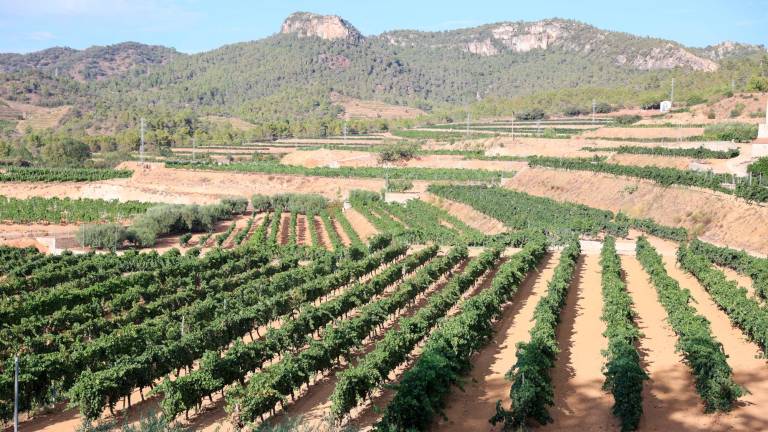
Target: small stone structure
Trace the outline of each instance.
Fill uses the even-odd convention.
[[[670,101],[665,101],[667,100],[660,102],[660,112],[665,113],[667,113],[671,111],[672,107],[672,102]]]

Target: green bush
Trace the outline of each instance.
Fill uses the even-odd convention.
[[[730,112],[730,117],[733,118],[739,117],[743,112],[746,106],[742,103],[738,103]]]
[[[595,112],[600,114],[604,114],[608,113],[613,112],[613,108],[610,104],[603,102],[602,102],[595,105]]]
[[[563,113],[566,116],[571,117],[575,117],[583,114],[587,114],[589,112],[585,109],[573,106],[565,109]]]
[[[545,111],[537,107],[532,109],[523,111],[516,113],[515,118],[520,121],[541,120],[546,117]]]
[[[76,241],[84,247],[90,247],[100,249],[109,249],[114,250],[120,248],[129,237],[126,228],[118,224],[99,224],[89,225],[81,225],[76,235]]]
[[[768,157],[762,157],[755,162],[749,165],[747,169],[749,173],[756,175],[763,175],[768,177]]]
[[[380,150],[378,156],[379,163],[391,162],[395,162],[403,160],[410,160],[415,156],[418,150],[416,146],[408,144],[397,144],[388,146]]]
[[[747,90],[753,92],[768,92],[768,78],[759,76],[752,76],[747,86]]]
[[[413,187],[413,183],[409,180],[405,179],[395,179],[388,182],[388,191],[393,192],[404,192],[411,189]]]
[[[618,125],[630,125],[638,122],[642,119],[641,116],[637,115],[621,115],[614,118],[614,123]]]
[[[742,123],[721,123],[707,126],[704,131],[704,138],[708,140],[746,142],[750,142],[755,139],[756,139],[758,130],[757,125]]]
[[[702,104],[707,102],[707,99],[706,99],[699,95],[691,95],[686,101],[687,106],[692,106]]]
[[[306,214],[311,213],[318,213],[327,208],[328,204],[327,199],[319,195],[309,194],[286,193],[269,196],[255,194],[252,198],[252,202],[254,207],[254,211],[261,212],[276,210]]]
[[[192,237],[192,233],[187,233],[183,235],[182,235],[179,240],[181,246],[187,246]]]

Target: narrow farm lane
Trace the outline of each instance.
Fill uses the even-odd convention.
[[[602,306],[600,255],[596,254],[582,255],[577,263],[576,274],[569,290],[558,331],[558,342],[561,349],[552,372],[555,400],[554,407],[549,410],[554,422],[541,429],[555,431],[617,431],[618,423],[610,411],[614,401],[610,394],[602,390],[604,379],[602,368],[604,361],[601,351],[607,348],[607,339],[602,335],[605,330],[605,323],[601,320]]]
[[[657,294],[641,264],[634,256],[621,256],[622,268],[625,273],[627,288],[632,297],[637,315],[636,322],[643,335],[640,340],[640,349],[643,367],[650,377],[643,388],[643,415],[640,422],[640,431],[658,431],[707,430],[711,423],[710,417],[704,414],[704,408],[700,398],[696,391],[693,377],[682,357],[675,349],[677,337],[667,322],[666,312],[658,300]]]

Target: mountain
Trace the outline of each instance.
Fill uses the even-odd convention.
[[[305,12],[297,12],[286,18],[281,28],[280,34],[293,34],[299,37],[318,37],[327,40],[335,40],[340,39],[354,44],[358,43],[364,39],[363,35],[351,24],[339,16],[321,15]]]
[[[553,18],[534,22],[505,22],[442,32],[403,30],[365,36],[342,17],[299,12],[286,18],[278,33],[260,40],[233,44],[187,56],[169,48],[130,43],[79,50],[56,48],[26,55],[0,54],[0,94],[0,98],[52,107],[63,105],[74,106],[64,123],[68,130],[108,133],[135,126],[138,117],[156,118],[158,124],[178,124],[189,133],[194,126],[187,121],[190,116],[228,116],[259,124],[273,124],[272,129],[299,128],[303,121],[323,122],[340,117],[342,108],[329,97],[334,92],[347,97],[413,107],[428,111],[457,108],[478,100],[507,100],[520,97],[548,109],[561,109],[566,104],[583,104],[594,97],[615,104],[637,104],[644,98],[655,98],[668,93],[669,78],[676,77],[676,94],[681,100],[692,96],[709,97],[736,77],[744,82],[758,70],[759,57],[766,55],[764,47],[727,43],[705,48],[688,48],[676,42],[603,30],[577,21]]]
[[[697,55],[692,51],[677,43],[653,38],[642,38],[623,33],[606,31],[576,21],[559,19],[549,19],[533,22],[504,22],[473,28],[434,33],[410,31],[397,31],[385,33],[381,36],[391,44],[425,49],[444,48],[452,48],[459,49],[482,56],[498,56],[507,53],[527,53],[533,51],[557,51],[639,70],[651,70],[680,68],[703,71],[713,71],[718,69],[719,65],[711,59]]]
[[[744,44],[731,41],[724,41],[724,42],[706,47],[701,49],[695,49],[693,50],[699,54],[715,61],[719,61],[731,58],[747,57],[750,56],[763,54],[767,51],[764,45],[758,45]]]
[[[124,74],[129,71],[145,72],[156,66],[165,64],[181,54],[174,49],[161,46],[146,45],[133,42],[127,42],[108,46],[94,46],[81,51],[64,47],[56,47],[27,54],[0,54],[0,72],[8,73],[29,70],[35,70],[42,71],[56,75],[62,74],[80,81],[101,80],[112,76]]]

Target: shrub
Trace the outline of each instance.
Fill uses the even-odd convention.
[[[378,157],[379,163],[403,161],[412,159],[416,155],[417,151],[416,146],[407,144],[397,144],[395,145],[388,146],[380,151]]]
[[[704,131],[704,138],[710,140],[726,141],[745,142],[750,142],[756,138],[758,129],[756,125],[741,123],[721,123],[713,125],[707,126]]]
[[[738,103],[730,112],[730,117],[733,118],[739,117],[743,112],[746,106],[742,103]]]
[[[768,177],[768,157],[762,157],[755,162],[749,165],[747,169],[749,173],[756,175],[763,175]]]
[[[768,77],[754,76],[750,78],[750,79],[747,85],[747,90],[753,92],[768,92]]]
[[[187,246],[192,237],[192,233],[185,233],[187,234],[182,235],[179,240],[181,246]]]
[[[649,98],[645,98],[641,103],[641,109],[646,110],[658,110],[660,107],[663,98],[653,97]]]
[[[610,104],[603,102],[596,104],[595,108],[595,112],[597,113],[604,114],[609,113],[613,111],[613,107]]]
[[[259,194],[253,194],[251,201],[253,206],[254,212],[260,213],[261,212],[266,212],[272,209],[272,205],[270,197],[265,195]]]
[[[269,196],[258,194],[253,195],[251,201],[254,208],[254,212],[265,212],[275,210],[297,213],[307,214],[312,213],[319,213],[326,209],[328,205],[328,200],[322,196],[313,194],[286,193]]]
[[[707,118],[710,119],[714,119],[716,118],[716,114],[714,110],[712,109],[711,108],[707,115]]]
[[[404,179],[396,179],[388,181],[388,191],[393,192],[404,192],[412,188],[414,184],[410,180]]]
[[[90,247],[100,249],[109,249],[114,250],[119,248],[128,238],[128,234],[126,228],[118,224],[98,224],[94,225],[81,225],[76,235],[76,240],[84,247]]]
[[[577,107],[573,106],[574,107],[569,107],[564,110],[563,114],[566,116],[571,117],[575,117],[587,113],[587,111],[588,110]]]
[[[373,192],[364,190],[353,190],[350,192],[350,196],[349,200],[353,205],[357,204],[366,205],[371,203],[381,201],[381,196],[377,193]]]
[[[621,115],[614,118],[614,123],[618,125],[630,125],[638,122],[642,119],[641,116],[637,115]]]
[[[706,99],[699,95],[692,95],[686,100],[686,104],[689,106],[697,105],[702,104],[707,102],[707,99]]]
[[[515,119],[523,121],[529,120],[527,121],[534,120],[543,120],[546,116],[545,111],[537,107],[532,109],[523,111],[516,114]]]

